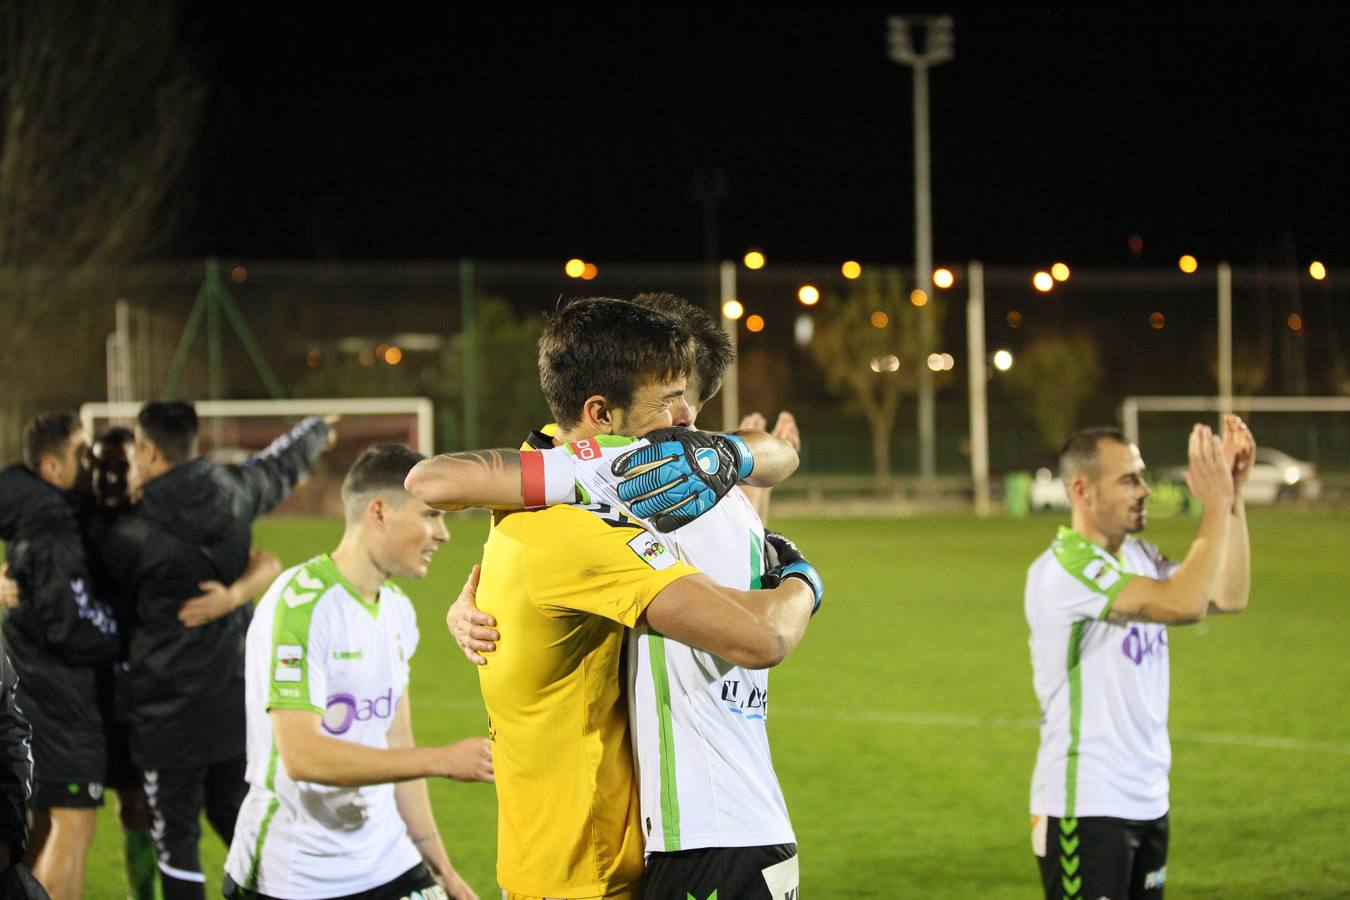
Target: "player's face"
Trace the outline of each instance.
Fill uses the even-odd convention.
[[[379,562],[382,569],[394,577],[424,578],[436,552],[450,537],[444,521],[445,512],[432,508],[420,500],[407,496],[400,504],[386,506],[385,527],[381,541]]]
[[[72,491],[80,481],[82,474],[87,471],[86,461],[87,445],[83,428],[77,428],[70,436],[60,452],[47,457],[52,461],[52,465],[46,467],[50,477],[48,479],[53,485],[63,491]]]
[[[702,380],[696,372],[692,372],[686,380],[685,399],[690,411],[690,419],[687,427],[695,428],[697,417],[702,405],[699,401],[703,385]]]
[[[637,437],[656,429],[674,426],[691,426],[693,419],[693,413],[686,398],[686,377],[668,380],[657,380],[646,382],[635,391],[632,402],[625,408],[613,410],[613,433],[620,436]]]
[[[1147,483],[1144,463],[1137,447],[1104,440],[1098,446],[1099,463],[1097,477],[1092,487],[1092,511],[1098,529],[1107,534],[1130,534],[1142,531],[1146,524],[1147,513],[1146,502],[1151,492]]]

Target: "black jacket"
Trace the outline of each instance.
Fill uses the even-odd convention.
[[[0,637],[0,838],[8,843],[11,862],[22,860],[27,845],[28,831],[26,810],[31,791],[32,767],[30,752],[31,728],[18,709],[15,696],[16,677]]]
[[[43,779],[85,779],[101,777],[103,748],[91,743],[88,736],[102,734],[102,720],[97,697],[96,666],[117,656],[121,641],[111,608],[94,596],[85,546],[69,497],[20,465],[0,471],[0,539],[5,540],[11,577],[20,584],[20,608],[6,611],[2,630],[10,659],[20,676],[16,699],[37,732],[43,748],[52,749],[50,741],[65,733],[83,736],[62,754],[40,753]]]
[[[200,458],[180,465],[147,483],[142,500],[134,509],[111,520],[106,530],[95,538],[102,563],[119,591],[134,608],[135,625],[130,635],[128,684],[132,759],[140,767],[149,769],[198,767],[240,755],[245,751],[244,647],[252,607],[246,606],[203,626],[187,630],[176,618],[182,603],[200,593],[199,583],[214,580],[228,585],[241,577],[247,567],[252,522],[280,503],[323,448],[329,429],[319,418],[309,418],[240,465],[221,466]]]

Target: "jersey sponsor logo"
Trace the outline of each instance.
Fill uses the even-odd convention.
[[[298,645],[277,645],[276,650],[276,665],[274,673],[274,682],[298,682],[303,680],[303,662],[304,648]]]
[[[332,658],[339,661],[360,660],[363,654],[361,650],[350,650],[346,651],[333,651]]]
[[[323,729],[330,734],[339,735],[348,731],[355,722],[391,718],[396,701],[391,687],[385,694],[368,699],[360,699],[349,693],[334,694],[328,698],[323,719]]]
[[[1130,631],[1120,643],[1120,651],[1126,654],[1130,661],[1136,665],[1143,665],[1144,660],[1155,660],[1168,651],[1168,633],[1163,629],[1145,631],[1137,625],[1130,625]]]
[[[569,445],[572,451],[578,459],[585,460],[591,460],[600,457],[602,453],[599,443],[593,439],[587,439],[580,441],[574,442]]]
[[[742,690],[741,680],[727,679],[722,682],[721,691],[721,699],[728,710],[749,720],[764,720],[767,716],[767,689],[752,684],[748,684],[748,690]]]
[[[656,570],[664,570],[674,565],[676,561],[675,556],[667,548],[648,533],[644,532],[628,541],[628,545],[647,565]]]
[[[1158,658],[1167,652],[1167,640],[1165,628],[1150,632],[1146,632],[1136,625],[1132,625],[1121,644],[1123,654],[1136,665],[1142,665],[1144,660]]]
[[[711,475],[717,472],[719,467],[719,458],[715,450],[705,447],[696,450],[695,455],[696,462],[700,470],[706,474]]]

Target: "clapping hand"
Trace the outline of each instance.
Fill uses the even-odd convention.
[[[1256,447],[1254,439],[1248,427],[1239,416],[1228,414],[1223,417],[1222,432],[1222,440],[1223,450],[1231,471],[1235,489],[1240,490],[1250,474]]]

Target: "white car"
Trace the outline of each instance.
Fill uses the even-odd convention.
[[[1317,467],[1312,463],[1296,459],[1281,451],[1271,448],[1259,447],[1248,479],[1243,488],[1243,498],[1245,502],[1256,505],[1271,504],[1288,500],[1300,500],[1315,501],[1321,496],[1322,485],[1317,476]]]

